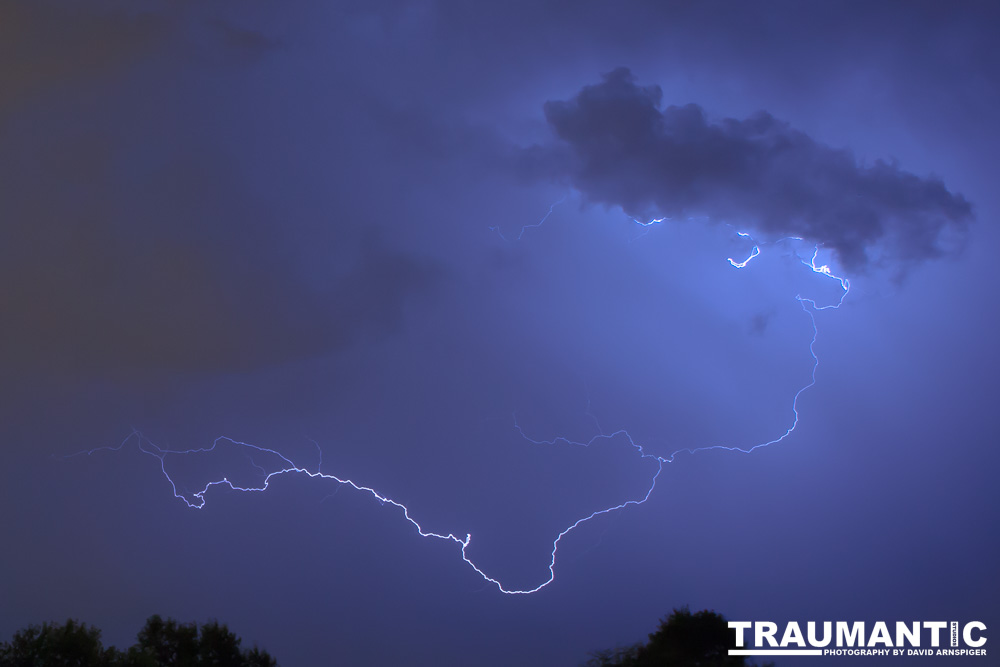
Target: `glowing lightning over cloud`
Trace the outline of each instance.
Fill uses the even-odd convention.
[[[531,594],[543,589],[555,580],[555,568],[560,541],[569,533],[595,517],[645,503],[651,496],[664,465],[673,462],[677,454],[719,449],[749,453],[756,449],[781,442],[795,430],[799,422],[798,401],[803,392],[815,385],[819,360],[814,349],[818,334],[814,311],[839,308],[850,289],[849,280],[834,275],[828,264],[816,265],[820,249],[817,245],[809,261],[800,261],[812,271],[839,281],[843,291],[837,303],[819,307],[814,300],[799,295],[795,297],[810,320],[813,331],[809,346],[813,362],[809,382],[796,392],[792,401],[792,422],[785,432],[770,440],[747,447],[719,445],[678,449],[668,456],[649,454],[624,428],[605,435],[590,410],[589,401],[587,414],[593,418],[600,432],[587,442],[576,442],[563,437],[546,440],[533,439],[523,432],[515,417],[514,428],[527,441],[540,446],[559,443],[587,447],[596,442],[623,439],[644,459],[654,460],[658,464],[646,490],[633,498],[581,517],[557,534],[552,543],[547,579],[533,588],[520,589],[506,588],[500,580],[490,576],[468,556],[468,548],[472,540],[472,534],[462,536],[427,531],[412,515],[408,507],[371,487],[322,471],[322,448],[313,440],[320,457],[314,471],[298,465],[278,451],[220,436],[208,447],[184,450],[172,450],[159,447],[136,430],[115,447],[101,447],[76,453],[64,458],[104,451],[118,451],[134,440],[140,452],[159,460],[161,471],[173,490],[173,495],[192,509],[203,509],[207,503],[206,494],[214,486],[225,486],[239,492],[262,492],[267,490],[273,477],[292,474],[328,480],[337,484],[337,490],[346,487],[368,494],[384,505],[389,505],[399,510],[420,536],[453,543],[458,547],[461,558],[487,583],[495,585],[500,592],[511,595]],[[182,493],[167,469],[166,460],[170,457],[213,452],[221,443],[239,448],[262,479],[259,484],[245,486],[234,482],[227,476],[206,483],[199,491]],[[756,242],[750,256],[742,262],[728,259],[735,268],[742,269],[762,251]],[[546,215],[537,223],[523,227],[517,238],[521,238],[527,228],[541,226],[564,197],[552,205]],[[277,469],[268,470],[259,460],[273,457],[278,462]],[[637,224],[647,227],[663,222],[665,217],[644,223],[636,220]],[[747,232],[737,232],[740,237],[751,238]],[[500,234],[499,228],[492,229]]]
[[[731,257],[727,259],[731,265],[737,268],[744,268],[752,259],[760,254],[759,246],[755,244],[752,249],[751,254],[744,260],[740,262],[736,261]],[[749,234],[745,232],[737,232],[738,236],[746,238],[750,238]]]
[[[552,214],[555,207],[564,202],[567,196],[564,196],[552,204],[547,212],[538,222],[522,226],[517,236],[513,239],[509,239],[503,235],[499,226],[492,226],[488,228],[491,231],[496,232],[498,236],[505,241],[511,240],[516,241],[520,241],[527,229],[536,228],[540,227]]]

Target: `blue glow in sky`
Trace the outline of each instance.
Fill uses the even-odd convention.
[[[576,665],[593,649],[638,642],[674,607],[710,608],[740,620],[978,620],[996,626],[997,456],[991,406],[997,396],[994,161],[997,66],[986,6],[793,6],[468,4],[148,5],[14,2],[1,8],[0,35],[18,57],[0,65],[0,308],[0,384],[5,592],[0,637],[33,622],[74,617],[101,627],[108,642],[127,645],[149,614],[222,622],[293,667],[339,656],[345,664]]]

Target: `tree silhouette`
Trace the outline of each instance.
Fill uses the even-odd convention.
[[[255,647],[249,650],[240,650],[241,639],[223,625],[214,620],[199,626],[193,623],[184,624],[155,615],[150,617],[138,635],[136,644],[123,651],[102,646],[99,629],[69,619],[63,626],[47,623],[40,626],[30,626],[16,633],[10,642],[0,643],[0,667],[277,667],[276,661],[267,652]]]
[[[69,619],[64,625],[45,623],[40,626],[31,626],[17,632],[10,642],[0,643],[0,666],[5,667],[34,667],[38,665],[92,667],[114,667],[118,664],[119,652],[112,648],[105,649],[102,645],[100,637],[100,630]]]
[[[164,620],[157,614],[148,619],[145,625],[137,635],[138,643],[127,650],[127,665],[138,667],[148,665],[184,665],[197,664],[199,652],[199,639],[197,626],[193,624],[179,624],[172,619]]]
[[[754,663],[748,663],[745,656],[729,656],[728,651],[734,645],[734,636],[723,616],[713,611],[704,610],[692,614],[685,606],[681,609],[674,609],[670,616],[661,620],[658,630],[649,636],[649,642],[626,647],[592,652],[588,665],[592,667],[752,667]],[[773,667],[773,663],[768,663],[763,667]]]

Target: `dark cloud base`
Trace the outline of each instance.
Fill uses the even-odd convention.
[[[340,210],[311,209],[308,221],[286,215],[291,201],[272,180],[266,198],[246,174],[260,160],[259,138],[235,124],[241,112],[239,88],[255,58],[277,48],[275,41],[182,3],[132,12],[107,2],[86,10],[56,2],[29,3],[0,0],[0,34],[11,56],[0,68],[0,211],[0,307],[6,322],[0,333],[0,375],[13,385],[19,376],[46,370],[56,376],[102,376],[158,382],[168,373],[242,372],[336,353],[357,342],[399,328],[408,299],[438,283],[443,271],[437,263],[391,248],[374,219]],[[321,279],[310,279],[302,266],[305,247],[330,259]],[[213,96],[206,101],[198,77],[208,72]]]
[[[662,92],[660,86],[638,86],[628,68],[618,68],[603,77],[602,83],[584,87],[572,100],[546,102],[544,115],[560,142],[528,150],[526,163],[534,174],[569,183],[591,201],[620,207],[636,218],[662,217],[677,218],[702,217],[739,226],[770,238],[797,236],[831,249],[847,269],[858,272],[874,266],[903,270],[909,264],[942,255],[958,247],[972,218],[972,207],[961,194],[951,192],[938,177],[920,177],[900,168],[897,163],[878,160],[871,166],[860,165],[851,152],[828,147],[763,111],[743,120],[727,118],[713,122],[698,104],[661,108]]]

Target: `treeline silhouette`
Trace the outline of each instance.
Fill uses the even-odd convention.
[[[728,651],[734,647],[735,636],[724,616],[708,610],[691,613],[687,607],[676,609],[666,618],[661,620],[658,629],[650,635],[648,642],[622,647],[591,652],[591,659],[585,664],[589,667],[756,667],[755,663],[747,661],[746,656],[729,656]],[[774,663],[768,662],[761,667],[774,667]]]
[[[260,648],[241,649],[241,639],[224,625],[213,620],[203,624],[181,623],[155,615],[149,618],[137,636],[137,642],[125,650],[103,646],[99,629],[71,619],[60,625],[49,623],[33,625],[18,631],[9,642],[0,642],[0,667],[277,667],[276,659]],[[692,613],[685,607],[673,611],[649,637],[648,641],[629,646],[591,652],[587,667],[757,667],[744,656],[731,656],[727,653],[734,643],[734,635],[723,615],[707,610]],[[762,667],[774,667],[774,663],[765,663]]]
[[[72,620],[60,625],[48,623],[33,625],[18,631],[9,642],[0,643],[0,667],[273,667],[277,667],[276,660],[260,648],[240,649],[241,639],[222,624],[213,620],[201,625],[193,623],[184,624],[155,615],[148,619],[138,634],[136,643],[125,650],[102,646],[100,629]]]

